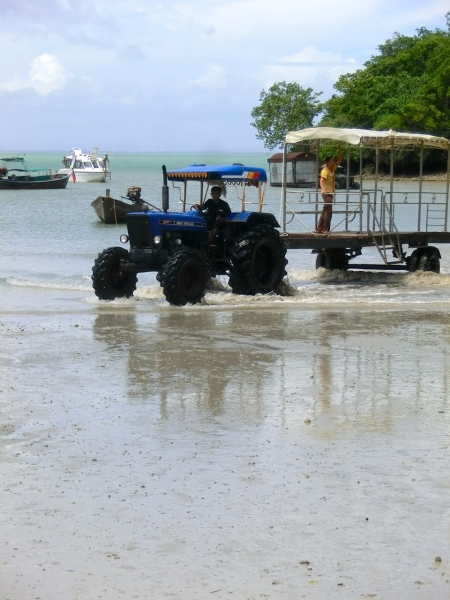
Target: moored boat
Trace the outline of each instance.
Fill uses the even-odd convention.
[[[11,157],[1,158],[3,165],[0,169],[0,190],[11,189],[17,190],[32,189],[61,189],[66,188],[69,178],[69,174],[52,173],[50,168],[40,168],[28,169],[24,157]]]
[[[130,211],[138,212],[151,209],[148,204],[143,201],[140,197],[141,188],[136,186],[128,188],[126,198],[119,200],[109,196],[109,189],[106,196],[98,196],[91,204],[100,220],[106,224],[117,224],[126,222],[126,216]],[[123,202],[127,199],[130,202]]]
[[[108,154],[101,158],[98,155],[98,148],[93,148],[90,154],[84,154],[80,148],[72,148],[70,155],[63,157],[63,163],[64,167],[58,171],[58,173],[71,175],[74,182],[82,183],[99,182],[104,182],[108,179],[111,179],[111,173],[108,167],[109,161]]]

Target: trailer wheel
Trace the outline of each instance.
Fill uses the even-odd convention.
[[[267,224],[262,224],[256,226],[237,237],[230,251],[230,262],[229,283],[234,293],[244,295],[254,295],[258,293],[268,293],[276,290],[286,274],[285,268],[287,261],[285,257],[286,249],[280,237],[278,230]]]
[[[438,250],[435,248],[426,248],[422,253],[419,260],[419,269],[423,271],[427,271],[432,272],[439,274],[440,272],[440,259]]]
[[[129,255],[128,251],[120,247],[112,247],[100,253],[95,261],[92,271],[92,284],[96,295],[99,299],[106,300],[112,300],[116,298],[128,297],[132,296],[136,288],[137,280],[137,276],[135,272],[125,271],[123,270],[121,261],[129,261]]]
[[[183,306],[189,303],[194,304],[200,302],[204,295],[207,282],[209,278],[209,270],[207,266],[207,259],[201,252],[188,248],[180,251],[170,257],[163,270],[160,274],[158,278],[164,294],[168,302],[172,305]]]
[[[317,254],[316,261],[316,269],[323,268],[325,268],[326,256],[324,252],[320,252]]]
[[[324,268],[331,270],[347,270],[349,261],[347,257],[344,252],[338,251],[330,251],[325,253]]]
[[[411,256],[406,259],[406,262],[408,269],[409,272],[415,272],[418,268],[419,270],[419,262],[421,254],[421,253],[422,252],[417,249],[412,252]]]

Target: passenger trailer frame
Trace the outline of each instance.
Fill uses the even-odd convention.
[[[403,270],[415,270],[422,267],[418,261],[407,256],[407,249],[419,250],[423,253],[427,248],[440,257],[439,251],[429,245],[450,243],[449,220],[450,162],[450,141],[444,138],[425,134],[401,133],[393,131],[380,131],[319,127],[290,132],[286,135],[283,151],[283,179],[280,202],[280,220],[283,240],[289,249],[309,249],[317,253],[329,254],[335,252],[345,253],[348,260],[344,266],[348,269],[348,261],[360,255],[363,248],[376,247],[384,264],[355,264],[353,268]],[[335,224],[329,234],[318,234],[315,230],[323,204],[318,177],[315,191],[292,190],[285,184],[288,147],[294,144],[308,142],[315,146],[318,173],[320,144],[325,141],[332,141],[347,145],[347,166],[349,166],[351,145],[359,147],[359,168],[360,188],[357,192],[350,190],[347,179],[347,189],[336,192],[333,199]],[[394,190],[394,163],[395,149],[420,149],[419,183],[417,192]],[[447,175],[444,193],[423,190],[423,157],[425,148],[447,150]],[[390,177],[387,190],[381,190],[379,183],[379,151],[390,151]],[[368,189],[368,182],[363,179],[363,150],[375,150],[375,179]],[[396,216],[400,223],[408,211],[399,208],[406,205],[414,214],[409,216],[408,227],[402,230],[396,225]],[[302,224],[302,231],[291,231],[288,225],[295,220]],[[388,250],[392,250],[393,260],[388,258]],[[329,269],[334,261],[328,261]],[[289,196],[295,198],[291,203]]]

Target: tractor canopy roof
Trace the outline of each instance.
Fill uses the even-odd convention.
[[[199,164],[190,165],[184,169],[180,169],[167,171],[167,178],[172,181],[186,181],[191,180],[211,182],[223,181],[225,183],[243,183],[246,185],[258,186],[260,182],[267,182],[266,172],[263,168],[246,166],[237,163],[235,164],[222,166]]]

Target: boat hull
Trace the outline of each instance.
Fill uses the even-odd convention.
[[[105,171],[98,169],[93,170],[85,169],[74,169],[76,181],[76,183],[104,182],[106,181],[106,178],[110,171]],[[60,169],[57,173],[72,175],[72,170],[64,169]]]
[[[35,181],[31,180],[25,181],[18,180],[0,179],[0,190],[10,189],[19,190],[30,189],[34,190],[45,189],[62,189],[66,188],[69,179],[69,175],[61,175],[57,174],[48,179]]]
[[[131,204],[109,197],[98,196],[91,204],[98,217],[103,223],[108,224],[125,223],[127,213],[132,212],[139,212],[144,210],[145,205],[140,204]]]

